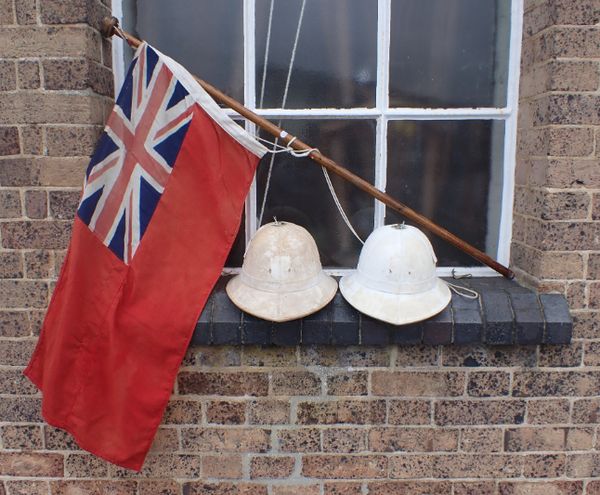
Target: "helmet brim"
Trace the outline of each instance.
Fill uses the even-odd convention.
[[[393,294],[372,289],[363,285],[355,273],[341,278],[340,283],[340,291],[347,302],[360,312],[379,320],[396,325],[409,324],[427,319],[441,312],[449,304],[451,297],[451,293],[446,283],[438,278],[434,287],[426,291],[415,294]]]
[[[268,292],[254,288],[244,283],[239,275],[230,280],[225,288],[229,297],[236,306],[245,312],[257,317],[274,322],[284,322],[304,317],[314,313],[326,306],[335,296],[337,289],[337,281],[322,271],[316,284],[307,289],[285,293],[284,286],[280,292]]]

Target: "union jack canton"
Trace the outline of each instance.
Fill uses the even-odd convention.
[[[152,48],[146,45],[132,62],[115,105],[86,172],[83,194],[77,212],[79,217],[109,249],[125,263],[129,264],[138,248],[171,174],[191,120],[194,102],[186,90]]]

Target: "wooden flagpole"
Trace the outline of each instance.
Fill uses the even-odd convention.
[[[514,279],[514,272],[486,254],[432,221],[391,197],[374,186],[303,142],[272,123],[256,114],[235,100],[200,78],[194,76],[196,80],[216,101],[225,105],[273,136],[280,139],[285,144],[298,151],[305,151],[314,150],[307,156],[313,161],[346,180],[410,220],[438,236],[480,262],[488,266],[509,279]],[[118,19],[114,17],[105,17],[101,31],[104,36],[108,38],[115,34],[123,39],[133,48],[137,48],[142,42],[119,27]]]

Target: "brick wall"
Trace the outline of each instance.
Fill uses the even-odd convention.
[[[107,11],[107,0],[0,0],[0,495],[151,495],[281,495],[290,494],[351,495],[355,494],[600,495],[600,457],[598,429],[600,409],[600,197],[598,75],[600,52],[600,7],[597,0],[526,0],[513,259],[512,265],[527,284],[568,295],[576,321],[574,342],[569,346],[509,347],[463,346],[313,347],[269,348],[247,347],[192,347],[188,353],[156,441],[141,476],[119,469],[80,450],[67,435],[40,420],[40,395],[21,374],[33,348],[52,285],[62,261],[83,172],[111,102],[110,45],[92,28]]]

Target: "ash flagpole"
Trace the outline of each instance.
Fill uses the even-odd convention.
[[[212,98],[225,105],[273,136],[280,139],[287,146],[301,152],[308,152],[308,158],[333,173],[348,181],[402,215],[409,220],[426,229],[497,272],[510,279],[514,278],[514,272],[478,249],[422,215],[378,189],[371,184],[337,163],[274,124],[256,114],[234,99],[230,97],[202,79],[195,77],[197,81]],[[103,21],[101,31],[103,35],[108,38],[116,34],[135,49],[143,42],[121,29],[117,17],[106,17]]]

